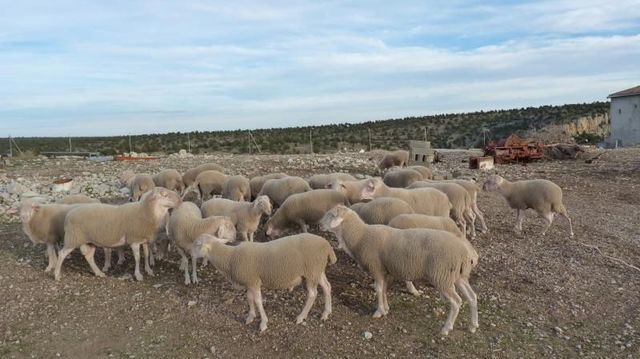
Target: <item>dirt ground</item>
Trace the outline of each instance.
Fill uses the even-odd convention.
[[[118,266],[105,278],[95,278],[77,250],[64,264],[62,281],[57,282],[43,271],[47,263],[43,247],[31,245],[18,223],[2,223],[0,236],[0,358],[82,358],[105,357],[125,358],[284,357],[454,357],[639,357],[640,272],[603,255],[610,255],[640,267],[640,149],[608,151],[591,165],[580,160],[536,163],[525,166],[500,166],[497,171],[512,179],[547,178],[564,188],[565,203],[574,221],[575,239],[569,239],[567,223],[558,218],[545,238],[539,235],[543,221],[528,211],[522,235],[512,231],[515,215],[497,194],[481,193],[479,201],[491,232],[479,236],[473,243],[481,257],[470,281],[479,297],[480,328],[476,334],[468,333],[468,306],[463,306],[453,331],[445,339],[438,335],[448,308],[435,291],[422,283],[416,283],[426,294],[417,298],[406,293],[400,283],[394,283],[389,294],[390,314],[382,319],[372,319],[375,303],[371,279],[338,249],[338,264],[328,267],[327,274],[333,288],[333,313],[328,321],[319,321],[323,303],[320,295],[305,324],[295,325],[295,317],[302,308],[305,294],[301,286],[292,292],[264,290],[265,309],[269,318],[269,329],[261,334],[256,323],[244,325],[247,308],[244,291],[235,288],[210,266],[199,271],[200,284],[185,287],[176,252],[155,266],[155,275],[137,283],[131,278],[133,261],[129,252],[125,266]],[[244,174],[276,168],[296,174],[342,170],[365,174],[370,168],[340,166],[340,160],[300,162],[284,155],[259,157],[260,169],[247,161],[247,156],[223,156],[220,160],[228,168],[241,167]],[[7,177],[71,175],[102,168],[117,172],[132,164],[111,163],[98,165],[79,160],[60,166],[53,161],[37,168],[16,166],[5,171]],[[465,155],[446,154],[441,169],[465,171]],[[143,164],[150,173],[171,164],[163,160]],[[196,158],[180,164],[181,170],[203,159]],[[584,244],[598,246],[602,253]],[[335,240],[325,234],[335,247]],[[365,339],[365,331],[373,335]]]

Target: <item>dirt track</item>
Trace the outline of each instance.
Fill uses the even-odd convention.
[[[527,166],[502,166],[497,170],[510,178],[548,178],[564,188],[565,202],[574,221],[576,240],[569,240],[567,225],[559,217],[546,237],[539,236],[543,222],[528,211],[522,235],[512,232],[514,214],[499,196],[482,192],[479,200],[491,232],[480,236],[473,243],[482,258],[470,281],[479,296],[480,328],[476,334],[468,333],[468,306],[463,307],[453,332],[444,340],[438,334],[448,307],[430,287],[417,283],[427,293],[418,299],[404,292],[401,283],[395,283],[389,295],[391,313],[382,319],[371,319],[375,301],[370,278],[339,250],[337,264],[328,268],[328,276],[333,288],[334,310],[328,322],[319,322],[322,301],[320,295],[305,325],[294,325],[295,318],[304,303],[304,291],[300,286],[293,291],[263,291],[270,328],[260,335],[256,324],[243,325],[247,309],[244,292],[233,287],[209,266],[199,272],[201,282],[195,286],[184,286],[176,254],[155,266],[156,275],[138,283],[131,279],[132,262],[130,253],[125,267],[118,267],[105,279],[95,278],[77,250],[64,264],[62,281],[56,282],[43,271],[47,264],[43,248],[32,246],[17,223],[4,223],[0,232],[0,357],[123,357],[312,357],[321,356],[361,357],[366,354],[381,357],[433,356],[470,357],[533,357],[550,356],[637,357],[640,353],[639,337],[640,273],[614,261],[581,244],[597,245],[602,252],[640,267],[640,148],[608,152],[592,165],[579,161],[546,162]],[[341,166],[339,160],[306,166],[282,156],[266,156],[259,159],[264,169],[277,166],[296,175],[345,169],[361,174],[371,169]],[[61,171],[78,175],[90,164],[79,160],[62,169],[54,164],[36,169],[8,169],[7,177],[31,175],[46,176],[59,175]],[[225,157],[220,159],[227,168],[242,167],[241,173],[250,174],[257,169],[243,157]],[[450,154],[441,169],[464,169],[463,157]],[[149,173],[169,165],[166,160],[147,163]],[[114,163],[105,165],[116,173],[129,164]],[[364,339],[364,331],[372,332],[372,339]],[[197,160],[182,164],[181,170]]]

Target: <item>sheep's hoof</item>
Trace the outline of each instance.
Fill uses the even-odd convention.
[[[190,279],[185,279],[184,284],[186,285],[190,285],[191,283]]]
[[[373,314],[373,318],[381,318],[385,313],[379,309]]]
[[[153,270],[150,268],[145,268],[146,273],[150,276],[154,276]]]
[[[199,281],[200,280],[196,277],[195,276],[192,280],[192,281],[193,284],[197,284]]]
[[[143,279],[143,277],[141,273],[134,273],[134,276],[137,281],[142,281]]]
[[[298,316],[296,320],[296,324],[301,324],[306,318],[307,317]]]
[[[267,323],[263,321],[260,324],[260,332],[264,332],[267,328]]]
[[[469,328],[469,330],[471,333],[475,333],[477,331],[478,327],[478,326],[476,323],[475,325],[471,325]]]
[[[574,237],[574,233],[572,231],[570,234],[571,239],[572,238]]]
[[[444,329],[444,327],[441,331],[441,335],[444,336],[448,336],[448,334],[450,330]]]
[[[253,315],[249,314],[246,319],[245,321],[245,325],[247,325],[253,322],[255,318],[255,315]]]
[[[324,312],[321,317],[321,320],[328,320],[328,318],[331,313],[332,312]]]
[[[418,289],[411,291],[409,293],[415,296],[421,296],[424,292],[421,290],[416,290]],[[386,310],[388,311],[388,307]]]
[[[45,273],[47,273],[51,272],[54,268],[52,265],[51,267],[47,267],[45,270]]]
[[[98,272],[94,274],[98,277],[106,277],[106,274],[103,272]]]
[[[104,272],[108,272],[110,268],[111,267],[105,266],[102,268],[103,273]]]

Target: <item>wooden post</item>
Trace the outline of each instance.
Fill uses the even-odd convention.
[[[425,126],[424,128],[424,139],[426,143],[427,140],[427,130]]]
[[[188,153],[191,153],[190,135],[188,131],[187,135],[188,141]]]
[[[309,137],[310,139],[310,151],[312,155],[313,153],[313,144],[312,133],[312,129],[310,129]]]
[[[72,147],[71,138],[69,135],[68,139],[69,145],[69,152],[72,152]]]
[[[132,147],[131,140],[131,136],[129,133],[128,137],[129,147],[129,154],[131,157]]]
[[[13,157],[12,146],[12,138],[10,134],[9,139],[9,151],[10,149],[9,153],[10,157]]]
[[[368,146],[369,152],[372,150],[372,141],[371,130],[372,129],[368,128],[368,132],[369,148]]]

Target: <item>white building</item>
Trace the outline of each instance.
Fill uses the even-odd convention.
[[[640,86],[636,86],[625,90],[613,93],[607,97],[611,99],[610,110],[611,135],[607,142],[613,145],[622,146],[635,146],[640,145]]]

